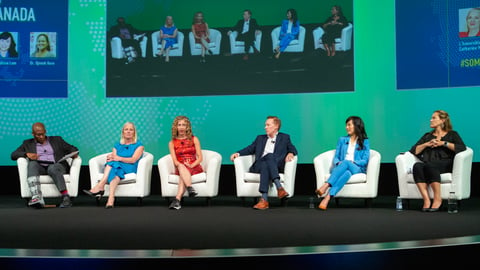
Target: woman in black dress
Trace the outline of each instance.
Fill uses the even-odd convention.
[[[331,16],[327,18],[327,19],[322,25],[324,32],[323,36],[321,38],[326,51],[328,56],[335,56],[335,39],[341,36],[341,30],[349,24],[346,18],[343,14],[341,7],[336,5],[331,8]]]

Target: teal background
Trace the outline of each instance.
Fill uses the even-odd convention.
[[[111,150],[113,143],[119,139],[122,123],[132,120],[137,126],[139,138],[155,157],[155,163],[162,156],[168,154],[171,124],[174,117],[181,114],[190,117],[195,135],[199,137],[203,148],[218,151],[223,157],[223,164],[231,164],[230,154],[252,142],[256,135],[264,133],[263,127],[266,115],[278,115],[282,120],[282,131],[290,134],[298,149],[300,163],[312,163],[315,156],[324,151],[334,148],[338,137],[345,134],[345,119],[351,115],[358,115],[364,119],[372,148],[380,152],[384,163],[393,162],[398,153],[408,150],[424,132],[429,131],[429,119],[435,109],[444,109],[450,113],[454,128],[475,152],[479,150],[479,126],[474,122],[478,116],[476,108],[480,96],[479,87],[448,88],[396,91],[395,48],[395,6],[393,0],[358,0],[353,2],[353,14],[354,34],[355,91],[346,93],[217,96],[152,98],[105,98],[105,83],[106,31],[115,18],[107,15],[107,1],[86,1],[69,0],[69,58],[68,99],[0,99],[0,138],[4,151],[0,158],[0,165],[15,165],[10,159],[10,153],[25,139],[31,137],[31,124],[39,120],[47,125],[47,135],[61,135],[69,142],[79,147],[85,166],[91,157]],[[138,1],[128,1],[130,11],[140,10],[142,3],[171,2],[173,7],[185,10],[187,6],[192,10],[185,17],[188,23],[180,25],[182,16],[175,15],[177,26],[181,28],[189,25],[194,12],[198,10],[209,11],[207,18],[210,24],[229,26],[239,19],[246,4],[241,3],[260,5],[258,1],[246,1],[235,3],[231,1],[193,1]],[[299,15],[301,22],[308,23],[322,22],[329,14],[330,6],[343,1],[300,1]],[[278,24],[285,15],[285,10],[298,2],[284,1],[261,1],[266,6],[254,10],[254,15],[271,14],[258,21],[263,24]],[[158,17],[151,20],[140,13],[127,17],[127,21],[141,28],[153,29],[162,23],[167,12],[159,10]],[[305,7],[306,3],[312,3],[310,8]],[[116,11],[110,11],[114,17]],[[152,7],[147,7],[153,14]],[[479,161],[475,154],[474,161]]]

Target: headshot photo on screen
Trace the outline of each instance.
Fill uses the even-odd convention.
[[[16,40],[18,40],[18,33],[16,32],[1,32],[0,37],[0,58],[16,58],[18,57],[18,53]]]
[[[30,56],[34,58],[52,58],[56,57],[56,32],[46,33],[42,33],[32,32],[30,35]]]
[[[475,7],[477,8],[461,9],[459,11],[459,37],[461,38],[474,37],[479,37],[480,35],[480,7]]]

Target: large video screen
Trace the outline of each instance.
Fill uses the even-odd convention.
[[[60,0],[50,0],[47,5],[44,1],[26,0],[19,1],[13,0],[1,0],[0,5],[0,88],[0,97],[50,98],[66,98],[68,93],[68,5],[68,1]]]
[[[444,109],[450,114],[454,128],[473,151],[480,151],[479,127],[471,124],[472,111],[480,98],[478,68],[474,66],[478,57],[474,48],[478,37],[460,37],[460,32],[465,32],[466,14],[479,1],[341,0],[308,1],[272,0],[259,1],[189,0],[105,0],[93,1],[63,0],[1,0],[0,5],[0,31],[12,34],[0,44],[13,44],[18,53],[0,59],[0,141],[5,151],[0,157],[0,165],[17,165],[9,156],[25,139],[32,138],[31,125],[38,121],[46,123],[47,135],[58,135],[79,148],[84,166],[91,157],[110,151],[119,136],[121,127],[127,120],[136,123],[139,138],[156,160],[167,154],[173,119],[179,115],[187,115],[191,120],[194,134],[200,139],[202,148],[217,151],[223,156],[222,164],[232,164],[228,157],[252,141],[257,134],[264,134],[264,120],[269,115],[277,115],[282,121],[281,131],[289,134],[299,153],[299,163],[310,164],[319,153],[335,148],[338,137],[346,134],[344,120],[352,114],[363,118],[372,149],[382,154],[382,163],[393,163],[397,154],[407,150],[429,129],[429,120],[433,110]],[[323,48],[315,48],[314,30],[328,18],[334,5],[340,5],[353,30],[349,49],[330,57]],[[146,49],[135,64],[125,64],[124,58],[113,58],[110,33],[119,16],[146,35]],[[227,32],[240,20],[245,9],[250,9],[262,31],[260,54],[252,54],[246,62],[242,53],[232,54]],[[278,59],[273,59],[272,29],[281,24],[289,8],[297,9],[299,22],[306,28],[303,52],[282,53]],[[188,37],[193,17],[197,11],[202,11],[210,28],[219,30],[222,35],[218,54],[206,55],[206,63],[200,63],[200,56],[191,54]],[[167,63],[164,57],[154,56],[152,35],[164,24],[167,14],[172,16],[176,26],[184,35],[182,56],[172,56]],[[55,57],[31,57],[41,32],[47,34]],[[430,89],[408,91],[402,89]],[[463,69],[459,66],[465,58]],[[475,162],[480,156],[474,155]]]
[[[480,31],[479,27],[480,15],[480,2],[473,0],[453,1],[455,0],[441,1],[431,0],[425,1],[403,0],[397,0],[395,8],[396,20],[397,85],[400,90],[423,88],[450,87],[460,87],[480,85]]]
[[[294,5],[285,1],[242,1],[226,4],[221,1],[145,1],[133,8],[128,0],[109,0],[107,4],[107,20],[108,24],[106,65],[107,77],[106,92],[108,97],[198,96],[208,95],[269,94],[327,92],[354,92],[354,50],[353,37],[354,21],[352,0],[341,1],[340,9],[344,15],[344,21],[338,20],[339,24],[328,28],[324,24],[330,15],[332,4],[307,0],[296,1]],[[251,11],[252,17],[257,23],[254,45],[258,52],[251,48],[245,60],[244,41],[238,41],[231,32],[235,31],[235,26],[239,20],[243,20],[243,12],[247,9]],[[279,45],[282,21],[287,18],[287,9],[291,9],[300,24],[299,31],[293,27],[291,41],[281,48],[282,52],[279,58],[275,57],[274,49]],[[174,46],[169,49],[168,57],[161,51],[162,43],[159,34],[167,16],[171,16],[177,32]],[[209,39],[202,54],[202,44],[195,38],[191,30],[196,12],[201,12],[209,30]],[[119,32],[117,21],[121,16],[131,28],[127,39]],[[322,37],[329,39],[330,35],[337,40],[327,41],[327,47],[335,44],[336,50],[334,56],[328,55]],[[318,14],[319,10],[325,10],[322,16]]]

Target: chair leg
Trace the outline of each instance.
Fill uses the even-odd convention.
[[[410,199],[404,199],[405,205],[405,209],[407,209],[407,211],[410,207]]]
[[[137,206],[142,206],[143,204],[143,198],[141,197],[137,197]]]
[[[206,202],[208,207],[209,206],[210,208],[211,204],[212,206],[211,199],[210,197],[206,197]]]
[[[365,201],[365,207],[370,208],[371,208],[373,200],[371,199],[373,198],[366,198]]]
[[[96,201],[96,205],[99,206],[100,206],[101,197],[100,199],[100,197],[96,197],[95,199]]]
[[[334,200],[337,207],[340,205],[340,201],[339,198],[335,197]]]
[[[287,207],[288,202],[288,198],[283,198],[282,200],[281,198],[280,205],[283,207]]]

